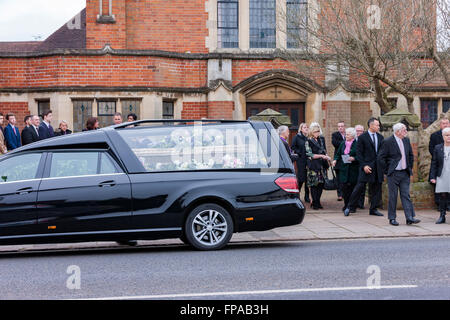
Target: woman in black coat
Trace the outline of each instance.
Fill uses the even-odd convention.
[[[450,199],[450,128],[444,128],[442,131],[442,135],[444,140],[444,144],[439,144],[435,146],[432,159],[429,177],[430,182],[436,185],[435,189],[435,193],[439,195],[439,206],[440,216],[436,223],[437,224],[446,223],[446,218],[447,204]]]
[[[68,129],[68,125],[66,121],[62,120],[60,123],[58,130],[55,132],[55,136],[59,136],[63,135],[72,134],[72,131]]]
[[[357,148],[356,136],[356,132],[354,128],[347,128],[345,141],[341,142],[335,153],[333,165],[338,171],[338,179],[342,186],[342,192],[344,200],[344,204],[343,211],[347,208],[349,203],[350,197],[357,183],[359,174],[359,163],[356,158]],[[349,212],[347,212],[346,217]]]
[[[305,144],[308,138],[309,130],[307,123],[302,123],[299,127],[298,134],[293,138],[292,145],[292,149],[300,158],[296,161],[297,169],[297,176],[299,188],[300,192],[304,183],[305,185],[305,194],[304,201],[310,204],[309,189],[306,183],[307,179],[307,167],[306,169],[307,162],[307,158],[306,153]]]
[[[311,126],[310,129],[309,138],[305,144],[307,159],[307,185],[311,188],[312,204],[313,209],[316,210],[323,208],[320,202],[324,184],[324,178],[323,171],[329,167],[328,162],[332,159],[327,154],[323,141],[320,137],[320,126]]]

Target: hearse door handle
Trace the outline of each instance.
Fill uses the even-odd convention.
[[[110,181],[105,181],[99,184],[99,187],[112,187],[116,185],[116,182],[113,180],[108,180]]]
[[[19,189],[16,192],[16,194],[21,195],[23,195],[31,193],[33,190],[33,188],[31,187],[27,187]]]

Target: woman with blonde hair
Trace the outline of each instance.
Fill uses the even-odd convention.
[[[66,135],[68,134],[72,134],[72,132],[69,128],[68,130],[68,123],[64,120],[62,120],[59,125],[59,127],[57,131],[55,133],[56,136]]]
[[[309,138],[306,142],[305,145],[307,160],[307,186],[310,187],[312,199],[312,209],[317,210],[323,208],[320,202],[321,197],[325,180],[324,179],[323,171],[329,168],[329,162],[331,159],[327,154],[324,141],[321,137],[321,130],[319,125],[315,125],[311,124],[309,132]]]
[[[323,136],[323,132],[319,123],[317,122],[313,122],[310,124],[310,128],[313,127],[318,127],[320,131],[320,136],[319,136],[325,149],[326,150],[325,137]]]

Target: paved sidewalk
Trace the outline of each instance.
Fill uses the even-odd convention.
[[[403,237],[424,236],[450,236],[450,216],[447,223],[438,225],[434,223],[439,217],[438,211],[434,209],[416,211],[416,217],[422,221],[419,224],[411,225],[406,225],[406,220],[403,210],[397,210],[397,221],[401,224],[398,226],[393,226],[389,224],[387,216],[387,210],[380,210],[384,215],[383,217],[373,216],[369,215],[368,205],[366,199],[366,209],[358,209],[356,213],[351,214],[347,217],[342,213],[343,201],[337,201],[336,191],[325,191],[321,202],[325,209],[319,210],[311,210],[307,204],[307,213],[302,224],[294,226],[279,228],[264,232],[252,232],[241,234],[235,234],[232,241],[237,241],[300,240],[350,239],[363,238]]]
[[[298,225],[274,229],[270,231],[238,233],[233,235],[231,242],[243,243],[248,242],[268,242],[272,241],[309,240],[352,239],[375,238],[410,237],[423,236],[450,236],[450,215],[447,223],[438,225],[434,224],[440,214],[435,209],[416,211],[416,216],[422,222],[414,225],[406,225],[404,214],[402,210],[397,210],[397,220],[401,225],[396,227],[389,225],[386,210],[380,210],[385,217],[370,216],[367,209],[360,209],[355,213],[345,218],[342,211],[343,202],[338,202],[335,191],[324,192],[322,203],[324,210],[314,211],[307,206],[307,213],[302,224]],[[107,248],[119,248],[124,247],[112,242],[89,242],[87,243],[59,244],[31,245],[0,246],[0,253],[13,252],[25,252],[53,250],[65,250],[69,249],[76,250],[94,248],[98,249]],[[179,239],[166,239],[168,240],[139,241],[137,246],[154,246],[183,244]]]

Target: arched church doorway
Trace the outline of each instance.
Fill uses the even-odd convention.
[[[287,70],[270,70],[257,74],[243,81],[234,88],[242,94],[245,99],[245,111],[243,113],[247,119],[251,116],[255,115],[268,108],[272,109],[290,117],[292,125],[290,127],[291,134],[290,137],[290,142],[297,133],[300,124],[311,117],[313,111],[308,109],[312,107],[308,99],[310,95],[320,91],[319,86],[310,80],[305,78],[298,74]]]

